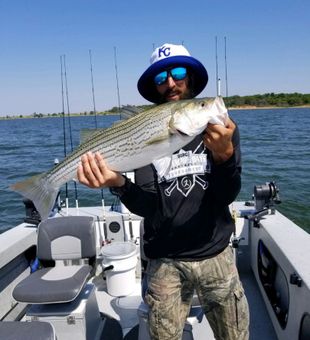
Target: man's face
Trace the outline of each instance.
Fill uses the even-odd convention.
[[[164,83],[160,85],[156,85],[157,90],[161,96],[163,102],[175,101],[183,99],[187,99],[191,98],[191,92],[188,85],[189,85],[189,79],[188,74],[184,79],[180,80],[176,80],[169,74],[167,79]]]

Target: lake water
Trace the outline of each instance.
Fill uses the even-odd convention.
[[[230,115],[238,123],[240,131],[243,162],[242,189],[237,199],[244,200],[251,200],[253,192],[253,187],[274,180],[279,188],[282,202],[277,208],[306,231],[310,232],[310,135],[309,131],[310,121],[310,109],[306,108],[291,109],[231,110]],[[55,157],[62,161],[64,153],[63,118],[44,118],[37,119],[0,120],[0,232],[22,222],[25,214],[21,196],[9,189],[9,185],[35,174],[48,170],[53,166]],[[91,116],[71,118],[70,122],[72,130],[72,141],[74,148],[79,142],[79,132],[81,128],[95,128],[95,118]],[[79,206],[97,205],[101,204],[101,191],[88,189],[78,183]],[[98,127],[109,126],[113,121],[118,120],[118,116],[97,116]],[[111,204],[113,199],[108,190],[104,190],[106,204]],[[70,182],[70,204],[74,206],[74,186]],[[67,144],[71,145],[67,129]],[[69,124],[69,119],[65,119],[66,128]]]

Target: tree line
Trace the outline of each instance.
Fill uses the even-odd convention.
[[[239,96],[237,95],[223,98],[227,107],[242,107],[247,106],[262,107],[285,107],[306,106],[310,105],[310,94],[292,93],[268,93],[264,94],[260,94],[245,96]]]
[[[291,107],[306,106],[310,106],[310,94],[292,93],[267,93],[265,94],[258,94],[246,96],[239,96],[237,95],[225,97],[223,98],[226,106],[229,108],[256,107]],[[0,119],[25,118],[37,118],[58,116],[62,116],[62,113],[54,113],[44,114],[35,112],[31,115],[24,116],[22,115],[7,115],[3,117],[0,116]],[[118,107],[114,107],[109,110],[96,113],[99,115],[112,114],[118,114],[120,109]],[[96,114],[92,111],[79,112],[71,115],[78,115],[83,116],[92,115]],[[154,105],[141,105],[136,107],[140,109],[145,110],[152,107]]]
[[[256,107],[291,107],[306,106],[310,106],[310,94],[292,93],[277,93],[279,94],[271,93],[264,94],[258,94],[246,96],[241,96],[235,95],[233,96],[223,97],[225,104],[228,108]],[[150,105],[145,105],[135,106],[138,108],[144,110],[151,108],[154,104]],[[119,112],[119,107],[114,107],[107,112],[115,114]]]

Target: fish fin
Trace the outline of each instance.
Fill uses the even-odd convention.
[[[80,134],[80,144],[81,144],[91,139],[98,134],[105,130],[105,128],[93,129],[83,128],[85,129],[81,129]]]
[[[126,106],[122,106],[120,113],[120,115],[122,119],[126,119],[134,116],[144,111],[142,109],[135,106],[127,105]]]
[[[163,133],[163,134],[153,137],[146,141],[145,143],[149,145],[162,142],[163,141],[168,139],[169,133]]]
[[[42,220],[47,219],[55,203],[59,189],[60,188],[56,187],[50,182],[48,180],[45,173],[36,175],[10,186],[11,189],[15,191],[20,193],[22,196],[26,197],[32,201],[40,214]]]

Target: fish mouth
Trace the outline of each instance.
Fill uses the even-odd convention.
[[[176,129],[176,131],[179,135],[184,136],[184,137],[189,136],[189,135],[182,131],[178,129]]]

